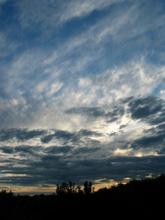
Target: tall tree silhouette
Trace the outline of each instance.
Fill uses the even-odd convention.
[[[87,195],[91,194],[92,190],[92,182],[85,181],[84,186],[84,193]]]

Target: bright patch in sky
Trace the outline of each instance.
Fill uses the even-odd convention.
[[[157,175],[165,172],[165,91],[165,35],[165,2],[161,0],[137,0],[133,1],[129,0],[40,0],[0,0],[0,7],[0,147],[0,182],[2,187],[11,188],[16,191],[49,191],[54,190],[55,184],[70,180],[80,185],[86,180],[91,181],[98,187],[102,184],[106,186],[112,182],[151,175]]]

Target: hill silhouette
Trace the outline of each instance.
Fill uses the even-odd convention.
[[[100,189],[96,192],[93,191],[92,184],[93,183],[85,181],[83,191],[78,185],[77,187],[72,182],[64,183],[60,186],[57,187],[57,194],[47,195],[23,196],[15,195],[11,192],[7,192],[3,190],[0,193],[0,219],[4,220],[13,219],[29,220],[55,219],[64,219],[69,218],[76,219],[81,218],[92,219],[96,217],[101,219],[105,218],[124,217],[128,219],[145,218],[156,218],[163,217],[164,213],[165,184],[165,175],[160,175],[159,177],[155,178],[136,180],[132,180],[126,184],[119,184],[110,188],[104,188]]]

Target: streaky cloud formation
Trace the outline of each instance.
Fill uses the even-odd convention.
[[[94,182],[97,186],[103,178],[102,184],[106,185],[112,181],[122,181],[126,178],[139,178],[164,173],[165,166],[164,162],[165,150],[164,126],[165,118],[165,63],[164,40],[165,24],[165,3],[160,0],[134,0],[90,0],[78,1],[70,0],[23,0],[19,1],[1,0],[0,5],[0,138],[0,182],[3,188],[10,188],[17,193],[21,187],[27,191],[33,187],[41,192],[44,186],[51,187],[58,183],[69,181],[73,181],[80,185],[86,180]]]

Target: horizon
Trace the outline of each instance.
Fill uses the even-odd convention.
[[[150,176],[157,176],[165,172],[165,44],[165,2],[161,0],[83,0],[46,0],[0,0],[0,64],[1,68],[0,75],[0,187],[14,192],[21,190],[29,193],[35,190],[47,193],[55,188],[56,184],[72,181],[81,186],[85,180],[91,181],[95,187],[106,186],[110,184]]]
[[[147,180],[156,180],[160,178],[165,176],[165,174],[161,174],[157,176],[148,176],[144,178],[140,179],[140,178],[133,179],[127,178],[123,179],[125,180],[121,182],[114,182],[113,179],[109,185],[108,183],[101,185],[103,184],[94,185],[92,182],[91,193],[96,193],[100,190],[105,189],[111,189],[111,188],[120,186],[121,184],[124,185],[131,183],[133,181],[142,181],[140,182]],[[42,195],[46,196],[53,195],[57,195],[57,185],[53,188],[49,187],[49,191],[47,190],[44,191],[43,188],[40,192],[38,188],[36,188],[37,190],[32,191],[30,190],[29,192],[25,189],[24,188],[22,192],[21,189],[19,191],[15,191],[15,192],[11,190],[1,189],[0,193],[1,192],[6,191],[4,192],[8,193],[12,192],[14,196],[38,196]],[[76,190],[72,193],[78,193],[77,188],[78,187],[80,187],[80,189],[83,193],[84,191],[84,184],[82,185],[81,186],[74,183],[73,182],[74,186],[74,190]],[[60,184],[58,184],[59,186],[63,184],[64,183],[69,185],[69,182],[71,182],[70,180],[67,184],[67,182],[64,182]],[[97,188],[94,187],[97,186]]]

